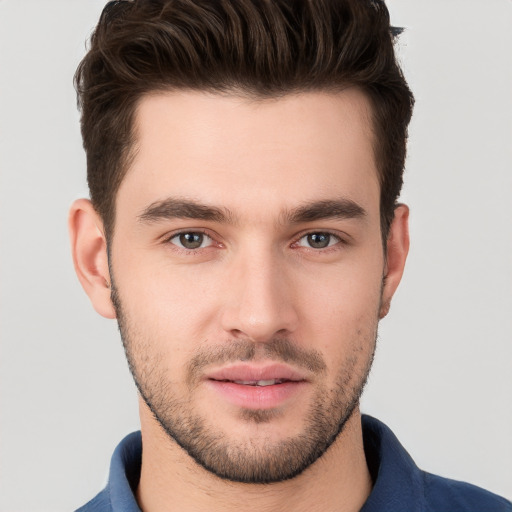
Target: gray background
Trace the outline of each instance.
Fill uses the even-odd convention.
[[[512,290],[512,201],[512,142],[512,2],[508,0],[393,0],[388,3],[394,24],[408,27],[399,47],[406,75],[417,97],[403,199],[411,205],[412,247],[405,276],[388,319],[383,321],[375,366],[361,408],[387,422],[422,468],[475,483],[512,499]],[[84,155],[81,146],[72,75],[84,51],[84,44],[105,2],[97,0],[0,0],[0,264],[1,311],[0,404],[0,510],[8,512],[71,511],[94,495],[105,482],[111,452],[123,435],[138,428],[135,390],[127,370],[115,324],[96,315],[75,278],[69,254],[66,224],[68,207],[74,198],[86,195]]]

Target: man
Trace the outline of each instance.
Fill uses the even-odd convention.
[[[379,320],[385,316],[402,275],[408,250],[408,207],[397,202],[402,182],[406,137],[413,99],[392,52],[394,35],[384,3],[360,0],[267,2],[243,0],[210,1],[124,1],[108,3],[77,74],[91,201],[79,200],[71,207],[70,226],[75,269],[97,312],[108,318],[117,318],[128,362],[140,395],[141,432],[127,437],[114,453],[108,487],[80,510],[391,510],[512,510],[511,503],[481,489],[420,472],[388,428],[373,418],[361,416],[358,403],[371,366]]]

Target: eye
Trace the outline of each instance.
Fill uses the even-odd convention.
[[[207,247],[213,244],[213,240],[209,236],[204,233],[200,232],[183,232],[175,235],[168,240],[178,247],[189,250],[193,250]]]
[[[313,232],[315,233],[310,233],[300,238],[296,245],[303,247],[307,247],[315,249],[323,249],[334,245],[340,242],[340,238],[330,233],[326,232]]]

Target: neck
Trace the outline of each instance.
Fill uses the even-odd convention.
[[[286,481],[272,484],[243,484],[220,479],[195,463],[186,452],[167,436],[143,403],[141,409],[141,424],[143,448],[141,476],[137,492],[137,500],[142,512],[201,512],[232,511],[263,512],[269,510],[304,512],[328,511],[351,512],[360,510],[371,491],[371,480],[364,455],[360,412],[356,409],[346,424],[344,430],[323,456],[298,476]]]

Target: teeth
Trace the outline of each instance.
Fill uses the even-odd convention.
[[[278,384],[282,382],[282,380],[278,379],[273,379],[269,380],[247,381],[233,381],[237,384],[255,386],[268,386]]]
[[[276,379],[271,379],[273,380],[261,380],[257,382],[257,385],[260,386],[266,386],[273,385],[278,383]]]

